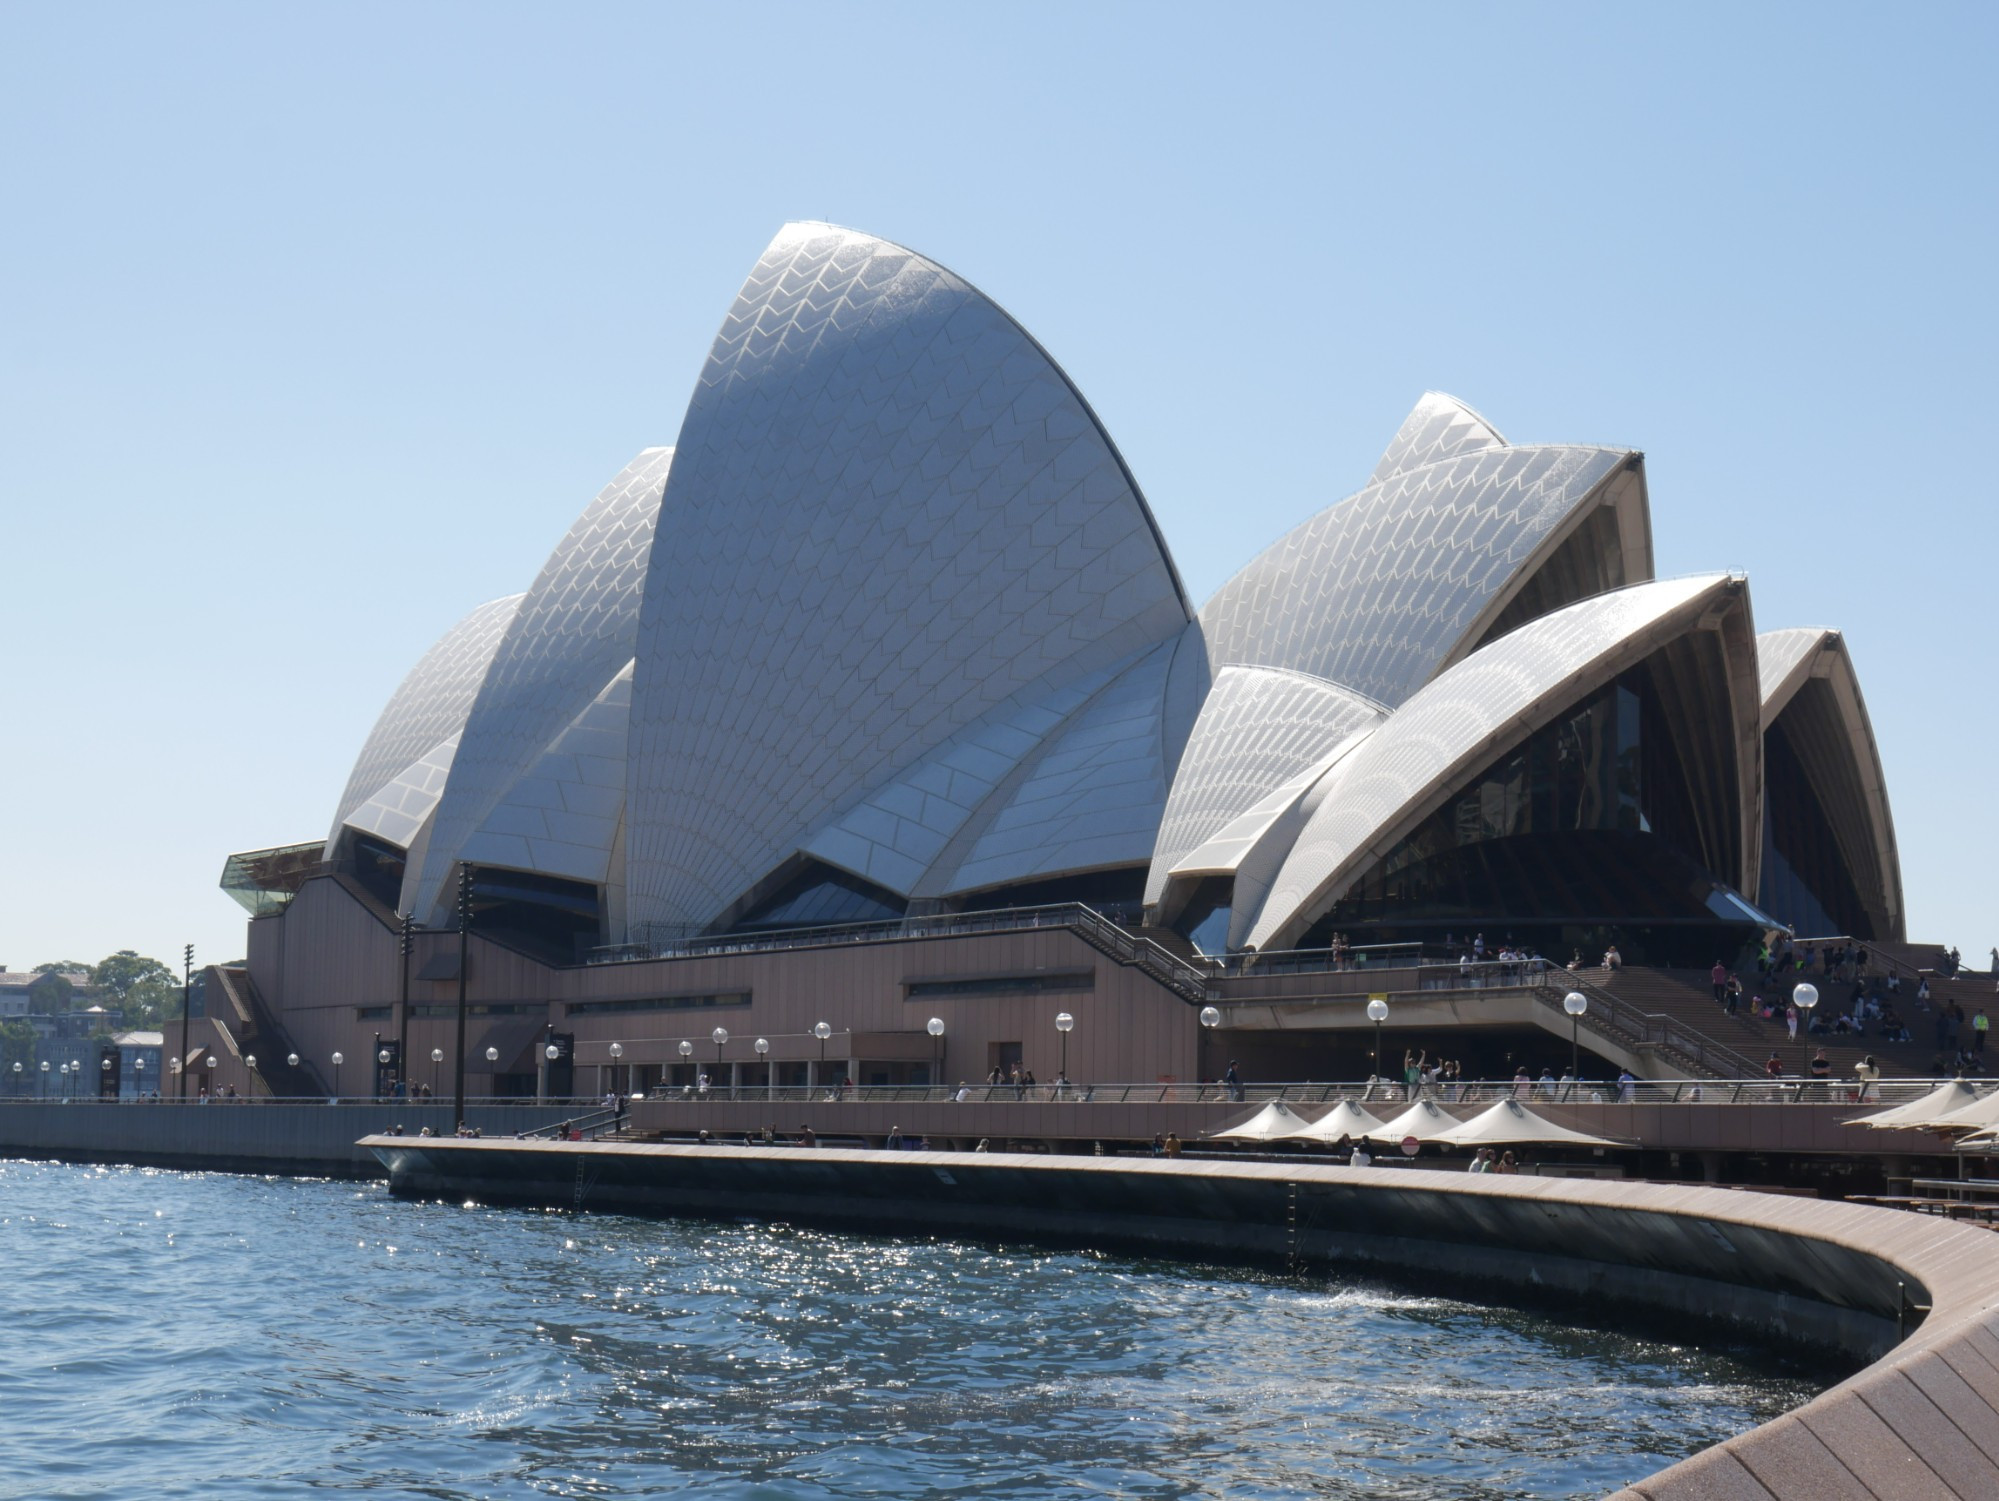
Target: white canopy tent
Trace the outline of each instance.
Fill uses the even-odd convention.
[[[1952,1121],[1951,1116],[1979,1102],[1979,1090],[1968,1081],[1954,1079],[1914,1101],[1842,1123],[1884,1129],[1907,1128],[1919,1129],[1973,1123]]]
[[[1444,1111],[1433,1101],[1419,1100],[1399,1115],[1380,1126],[1376,1137],[1392,1143],[1411,1137],[1424,1141],[1436,1140],[1460,1125],[1457,1119]]]
[[[1343,1136],[1359,1139],[1365,1136],[1382,1137],[1387,1129],[1383,1122],[1352,1100],[1340,1100],[1319,1119],[1290,1133],[1286,1139],[1333,1144]]]
[[[1293,1111],[1283,1101],[1271,1101],[1259,1111],[1231,1128],[1209,1134],[1209,1139],[1223,1141],[1269,1142],[1290,1137],[1307,1124],[1304,1118]]]
[[[1609,1147],[1629,1146],[1629,1142],[1597,1136],[1560,1125],[1527,1109],[1516,1100],[1505,1099],[1453,1129],[1438,1134],[1429,1139],[1455,1146],[1486,1146],[1508,1144],[1579,1145]]]

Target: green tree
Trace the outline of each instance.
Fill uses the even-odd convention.
[[[75,991],[71,983],[60,974],[51,971],[37,970],[38,977],[27,988],[32,1009],[39,1013],[53,1015],[70,1010],[74,1004]]]
[[[178,1015],[181,1001],[181,979],[161,962],[124,949],[104,959],[90,971],[92,987],[100,1004],[123,1010],[126,1027],[156,1027],[169,1015]]]
[[[32,1069],[37,1035],[33,1026],[19,1017],[0,1020],[0,1072],[5,1074],[5,1080],[0,1082],[0,1088],[11,1090],[17,1086],[12,1066],[17,1062],[23,1065],[22,1088],[28,1079],[28,1070]]]

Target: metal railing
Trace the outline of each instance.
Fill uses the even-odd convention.
[[[616,945],[590,950],[585,961],[591,965],[679,958],[706,957],[1059,928],[1068,929],[1117,962],[1139,968],[1192,1004],[1205,1004],[1209,997],[1206,970],[1123,928],[1084,904],[1068,904],[907,917],[889,921],[753,933],[735,933]]]
[[[655,1088],[644,1099],[695,1106],[725,1104],[804,1106],[967,1104],[1025,1105],[1190,1104],[1256,1107],[1275,1101],[1306,1106],[1349,1100],[1365,1105],[1405,1105],[1420,1098],[1448,1105],[1482,1105],[1513,1098],[1524,1104],[1719,1104],[1824,1103],[1873,1107],[1916,1100],[1950,1080],[1937,1079],[1885,1079],[1868,1083],[1864,1102],[1854,1079],[1602,1080],[1515,1078],[1439,1082],[1427,1085],[1377,1079],[1359,1081],[1248,1083],[1233,1087],[1220,1082],[946,1086],[758,1086],[720,1087],[672,1086]],[[1979,1086],[1999,1085],[1999,1080],[1981,1080]]]

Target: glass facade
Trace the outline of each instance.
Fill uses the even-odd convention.
[[[907,904],[901,897],[854,874],[813,861],[731,926],[731,931],[754,932],[898,920],[905,915]]]
[[[1378,942],[1484,930],[1495,943],[1508,935],[1562,958],[1561,949],[1617,942],[1634,961],[1648,950],[1661,959],[1681,945],[1660,932],[1681,925],[1702,931],[1686,937],[1694,953],[1724,942],[1731,954],[1759,916],[1709,871],[1699,855],[1705,843],[1680,740],[1648,663],[1588,698],[1488,765],[1360,878],[1309,932],[1300,947],[1323,947],[1335,931]]]
[[[1765,737],[1764,851],[1759,904],[1803,936],[1846,935],[1870,940],[1878,936],[1834,832],[1835,827],[1791,737],[1788,712],[1778,718]]]

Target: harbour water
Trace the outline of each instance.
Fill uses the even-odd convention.
[[[1136,1496],[1140,1497],[1496,1498],[1597,1496],[1800,1403],[1837,1373],[1563,1325],[1529,1314],[1354,1283],[1305,1282],[1168,1262],[760,1226],[573,1216],[394,1201],[380,1185],[0,1162],[0,1494],[40,1498],[297,1496],[313,1491],[435,1498],[699,1496],[753,1498]]]

